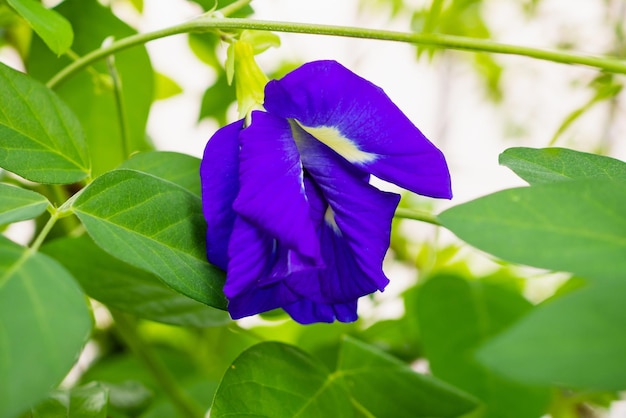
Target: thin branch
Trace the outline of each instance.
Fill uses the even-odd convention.
[[[94,62],[122,50],[158,39],[182,33],[224,30],[240,30],[247,29],[282,32],[336,36],[401,42],[434,47],[437,48],[524,56],[553,62],[588,66],[609,72],[626,74],[626,61],[612,57],[592,56],[573,52],[527,47],[494,42],[487,40],[450,35],[404,32],[375,29],[288,22],[268,21],[234,18],[219,18],[208,16],[202,16],[197,19],[157,31],[130,36],[115,42],[108,46],[91,52],[66,67],[54,76],[48,83],[48,87],[53,88],[77,72]]]
[[[122,82],[116,67],[113,54],[106,59],[108,71],[113,83],[113,90],[119,124],[122,147],[122,160],[126,160],[130,155],[131,149],[129,141],[130,141],[130,136],[128,132],[128,126],[123,94]]]

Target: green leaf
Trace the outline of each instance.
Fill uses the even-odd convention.
[[[622,89],[622,85],[615,81],[614,76],[608,73],[602,73],[592,80],[589,86],[595,90],[595,94],[586,102],[581,106],[575,109],[565,117],[550,141],[550,145],[554,144],[563,133],[576,121],[596,106],[596,105],[612,98],[619,94]]]
[[[90,334],[92,323],[85,296],[69,274],[57,262],[42,254],[32,253],[0,236],[0,418],[12,417],[22,412],[44,397],[54,385],[58,384],[71,368]]]
[[[72,44],[74,35],[70,24],[65,18],[54,11],[46,8],[39,2],[32,0],[6,0],[30,25],[33,29],[56,55],[60,55],[66,52]]]
[[[170,397],[164,391],[163,386],[138,357],[127,351],[108,356],[90,367],[81,378],[85,381],[93,380],[102,382],[109,390],[109,414],[113,417],[125,417],[184,418],[189,415],[181,415],[177,408],[172,406]],[[145,324],[156,328],[153,332],[159,335],[149,336],[142,332],[142,337],[149,341],[155,341],[149,348],[164,365],[187,396],[193,398],[201,408],[208,410],[219,381],[206,376],[206,365],[213,366],[214,352],[223,351],[232,352],[231,347],[221,345],[222,339],[210,346],[200,337],[205,334],[196,330],[188,330],[178,327],[167,327],[160,324],[144,323],[139,332],[146,330]],[[220,377],[231,362],[224,364],[218,366]],[[224,330],[223,335],[226,339],[233,338],[234,332]],[[209,334],[220,329],[219,327],[205,329]],[[168,328],[173,334],[167,333]]]
[[[107,387],[97,382],[93,382],[87,385],[69,390],[59,390],[52,393],[51,396],[38,405],[32,412],[33,418],[64,417],[99,418],[107,418],[107,414],[109,397],[109,391]]]
[[[252,347],[239,356],[227,371],[217,391],[211,411],[211,416],[217,418],[228,416],[314,417],[335,416],[339,417],[368,416],[401,418],[406,417],[455,417],[470,411],[476,404],[460,392],[432,378],[415,373],[407,365],[356,340],[343,340],[337,371],[330,373],[320,362],[296,347],[276,342],[265,342]]]
[[[68,412],[68,416],[78,416],[86,418],[107,418],[107,407],[109,399],[109,391],[107,387],[96,382],[84,386],[75,388],[70,391],[70,400]]]
[[[110,398],[110,406],[123,410],[134,416],[151,404],[152,401],[166,395],[160,383],[154,375],[136,355],[129,351],[125,351],[105,357],[91,366],[81,377],[81,382],[97,381],[103,383],[109,388]],[[181,341],[181,337],[190,331],[176,326],[174,335],[167,335],[162,341],[173,341],[178,338],[174,344],[152,343],[150,348],[156,356],[172,374],[176,381],[182,382],[196,379],[203,371],[193,354],[181,350],[189,341]],[[161,324],[149,323],[158,327],[168,327]],[[199,347],[193,347],[196,355]],[[141,337],[149,339],[143,332]],[[207,330],[211,331],[220,328],[210,328]],[[198,334],[194,329],[193,333]]]
[[[202,120],[206,118],[212,118],[220,125],[227,125],[227,111],[230,105],[236,101],[235,87],[231,86],[226,72],[220,63],[217,65],[212,65],[218,74],[215,81],[204,93],[199,114],[198,120]],[[301,62],[282,62],[273,72],[269,74],[269,79],[278,79],[299,66]],[[231,51],[226,65],[229,69],[232,82],[232,77],[234,70],[234,56]],[[208,34],[190,34],[190,45],[195,45],[191,42],[194,36],[208,36]],[[210,44],[206,46],[208,51],[215,51],[215,46]],[[196,51],[197,55],[201,54],[201,51]],[[201,37],[198,43],[203,42]],[[205,38],[209,40],[214,38]]]
[[[155,100],[162,100],[170,98],[179,94],[183,92],[182,87],[178,84],[171,78],[161,73],[156,72],[155,75]]]
[[[6,184],[0,183],[0,225],[32,219],[44,213],[49,204],[48,200],[43,196],[35,192]]]
[[[552,270],[571,272],[586,278],[625,279],[626,262],[626,182],[601,179],[585,179],[504,190],[449,209],[438,215],[442,224],[463,240],[482,250],[509,261]]]
[[[199,196],[201,192],[200,175],[199,176],[200,159],[184,154],[174,152],[156,151],[149,151],[136,154],[122,164],[120,168],[125,168],[144,172],[171,182],[176,184]]]
[[[32,36],[32,29],[28,23],[22,18],[7,4],[0,3],[0,25],[3,29],[2,37],[0,35],[0,47],[3,46],[8,45],[13,47],[23,61],[28,54],[28,50]]]
[[[218,10],[222,8],[235,2],[235,0],[189,0],[198,4],[205,10]],[[250,5],[247,5],[228,17],[236,17],[241,18],[246,17],[253,13],[253,9]]]
[[[546,411],[550,398],[549,390],[529,386],[498,376],[477,362],[474,357],[476,349],[486,341],[507,328],[530,310],[533,306],[519,294],[504,287],[481,281],[469,281],[458,276],[441,274],[430,278],[419,290],[417,301],[417,309],[423,345],[431,370],[435,376],[476,396],[486,405],[482,417],[487,418],[533,418],[541,416]]]
[[[154,397],[154,393],[147,388],[140,382],[133,380],[126,380],[120,383],[101,383],[108,389],[109,395],[109,400],[108,411],[111,417],[115,417],[120,415],[134,417],[139,416],[142,411],[146,409]],[[132,374],[136,370],[126,370]],[[142,370],[142,365],[137,367]]]
[[[266,342],[252,347],[238,357],[225,374],[216,393],[210,415],[215,418],[227,417],[262,416],[278,418],[285,417],[349,417],[354,415],[348,391],[340,379],[331,378],[329,372],[316,360],[296,347],[280,343]]]
[[[70,109],[50,90],[30,77],[0,63],[0,167],[13,172],[29,180],[44,183],[70,183],[80,181],[90,173],[90,163],[80,124]]]
[[[137,11],[142,12],[143,12],[144,2],[143,0],[129,0],[130,3],[134,6]]]
[[[499,162],[512,170],[519,176],[532,185],[577,179],[592,178],[622,180],[626,181],[626,163],[613,158],[561,148],[553,148],[537,149],[520,147],[506,149],[499,157]]]
[[[376,322],[358,334],[358,338],[369,343],[379,347],[383,347],[385,351],[404,361],[411,361],[416,359],[420,356],[421,350],[421,345],[418,328],[409,326],[415,321],[415,317],[409,317],[408,312],[399,319],[382,320]]]
[[[424,24],[423,33],[432,33],[437,26],[438,22],[443,6],[444,0],[433,0],[427,13]]]
[[[228,314],[223,311],[212,308],[180,294],[164,284],[154,275],[129,265],[113,257],[98,247],[86,235],[79,238],[61,238],[43,246],[41,251],[59,260],[74,276],[88,295],[112,308],[154,321],[183,326],[206,327],[224,324],[230,320]]]
[[[214,307],[225,309],[226,301],[222,291],[225,273],[206,262],[205,242],[206,224],[203,218],[200,198],[175,184],[148,174],[132,170],[120,169],[102,175],[84,189],[73,205],[76,214],[98,246],[123,261],[154,274],[174,289],[192,298]]]
[[[188,36],[188,43],[191,50],[197,58],[217,71],[222,70],[222,64],[221,59],[217,57],[216,48],[219,43],[219,39],[211,33],[197,33],[191,32]]]
[[[626,280],[609,283],[598,283],[569,293],[564,296],[545,303],[526,316],[513,327],[492,340],[478,352],[478,360],[495,371],[519,380],[540,384],[551,384],[588,389],[611,390],[626,390],[626,364],[623,357],[626,352],[626,311],[624,307],[624,296],[626,292]]]
[[[231,86],[230,86],[225,72],[222,70],[214,84],[206,90],[202,98],[201,106],[198,120],[206,118],[213,118],[221,125],[225,125],[227,122],[227,109],[236,99],[235,89]]]
[[[111,78],[105,61],[101,60],[66,80],[54,88],[77,116],[84,129],[91,154],[98,157],[93,160],[93,177],[115,168],[127,158],[122,141],[120,121]],[[115,66],[120,77],[122,89],[121,98],[125,114],[128,148],[130,153],[153,149],[146,135],[146,128],[149,111],[154,97],[154,71],[144,46],[138,46],[115,54]],[[55,9],[72,23],[75,33],[75,41],[72,48],[75,53],[82,56],[101,47],[104,40],[110,36],[118,40],[132,35],[137,32],[115,16],[109,8],[103,6],[96,0],[65,0]],[[26,66],[29,74],[43,81],[48,80],[71,62],[67,57],[58,58],[53,56],[38,39],[33,39]]]
[[[424,357],[419,327],[416,301],[417,287],[413,286],[401,294],[404,307],[404,315],[396,319],[378,321],[358,334],[359,339],[375,346],[384,348],[386,352],[408,363]],[[446,259],[441,250],[436,256],[437,260]],[[431,259],[436,258],[432,254]]]
[[[213,397],[218,385],[215,381],[203,379],[196,379],[190,382],[185,382],[182,386],[183,390],[200,406],[205,410],[209,409]],[[154,403],[141,417],[142,418],[180,417],[181,415],[177,407],[166,397],[161,397],[163,398]]]
[[[409,366],[371,346],[350,338],[345,338],[341,349],[336,373],[350,390],[353,402],[355,401],[363,408],[369,412],[369,416],[397,418],[404,417],[457,417],[473,410],[476,406],[476,402],[461,391],[435,378],[414,372]]]
[[[60,391],[53,391],[50,395],[31,410],[32,418],[38,418],[61,417],[68,416],[69,393]]]
[[[72,389],[70,392],[70,403],[68,412],[68,416],[78,416],[86,418],[107,418],[107,408],[109,397],[109,391],[107,387],[98,383],[94,382],[85,386]]]

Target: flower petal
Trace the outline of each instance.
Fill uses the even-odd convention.
[[[375,254],[371,254],[366,247],[356,249],[339,233],[335,229],[324,224],[321,233],[322,255],[328,267],[292,274],[284,280],[286,285],[295,293],[314,302],[328,304],[343,303],[357,299],[362,296],[384,289],[389,282],[382,270],[382,259]],[[370,254],[370,258],[364,268],[362,258]]]
[[[284,279],[293,274],[317,269],[325,265],[311,263],[310,259],[302,256],[296,252],[288,249],[266,232],[237,215],[235,221],[228,248],[228,255],[229,259],[227,277],[224,289],[226,297],[231,298],[259,287],[267,286]]]
[[[288,74],[280,80],[272,80],[266,85],[264,105],[268,112],[282,117],[296,119],[301,127],[347,160],[361,169],[416,193],[434,197],[451,198],[450,176],[443,154],[423,135],[379,87],[353,73],[335,61],[316,61],[304,65]]]
[[[335,319],[342,322],[353,322],[358,319],[357,310],[357,300],[340,304],[323,304],[304,299],[298,301],[284,307],[284,309],[293,319],[302,324],[309,324],[319,322],[333,323]]]
[[[318,227],[324,263],[332,268],[320,270],[318,280],[298,281],[298,276],[289,279],[289,286],[295,291],[315,301],[327,303],[343,303],[373,292],[384,289],[388,281],[382,270],[382,263],[390,242],[391,221],[400,198],[397,194],[380,191],[362,179],[361,173],[322,143],[317,141],[308,134],[294,126],[294,134],[302,156],[304,167],[310,178],[305,178],[307,193]]]
[[[267,232],[282,244],[312,258],[319,258],[319,244],[309,212],[309,206],[304,188],[302,167],[299,153],[292,135],[289,123],[285,120],[263,112],[255,111],[252,115],[252,123],[240,134],[239,191],[233,205],[235,211],[250,222]]]
[[[294,302],[300,297],[292,292],[279,280],[271,280],[269,273],[276,259],[275,252],[275,240],[265,232],[238,216],[235,221],[234,227],[229,246],[229,253],[230,259],[224,291],[229,300],[228,309],[232,319],[238,319],[281,307]]]
[[[229,298],[228,309],[232,319],[238,319],[279,308],[297,301],[301,297],[291,292],[282,282],[276,282],[274,285],[255,288],[247,292],[242,293],[233,298]]]
[[[236,197],[239,187],[239,141],[238,137],[243,127],[243,121],[239,120],[218,130],[208,142],[201,162],[200,173],[202,188],[202,203],[204,216],[207,222],[207,257],[210,262],[225,270],[228,264],[228,243],[233,227],[236,214],[232,209],[232,205]]]
[[[348,322],[356,320],[356,306],[358,297],[376,291],[387,283],[381,269],[382,260],[377,261],[382,283],[375,282],[365,275],[348,244],[323,218],[328,206],[318,189],[307,176],[305,184],[323,245],[323,257],[328,266],[313,266],[299,259],[297,253],[285,249],[265,232],[238,216],[230,239],[228,273],[224,291],[229,299],[229,313],[235,319],[282,307],[299,323],[343,321]]]
[[[251,288],[258,287],[265,276],[269,274],[274,257],[275,240],[266,233],[237,215],[228,246],[228,252],[229,260],[224,292],[229,299]]]

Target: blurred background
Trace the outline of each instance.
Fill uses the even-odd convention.
[[[305,62],[318,59],[334,59],[379,86],[446,155],[451,170],[455,197],[452,201],[433,201],[406,195],[406,203],[437,213],[445,208],[505,188],[524,185],[522,181],[498,163],[498,155],[507,148],[518,146],[536,147],[559,146],[626,159],[623,76],[604,74],[594,69],[540,61],[523,57],[423,49],[402,43],[281,33],[281,45],[257,56],[261,68],[269,75],[279,76]],[[409,31],[429,31],[487,39],[510,44],[577,51],[594,55],[625,56],[624,18],[626,14],[626,0],[444,0],[439,20],[433,25],[428,18],[431,0],[256,0],[252,2],[255,19],[304,22]],[[147,47],[156,76],[156,98],[148,117],[148,134],[157,149],[181,152],[200,157],[208,139],[221,126],[237,118],[234,93],[225,83],[223,68],[227,46],[200,36],[179,35],[151,42]],[[373,301],[363,300],[365,322],[402,316],[403,309],[397,297],[415,282],[416,273],[430,255],[427,248],[440,248],[455,241],[451,235],[425,224],[410,221],[399,223],[386,271],[394,279],[388,290]],[[118,17],[140,32],[148,32],[183,22],[200,14],[209,2],[181,0],[113,0],[100,2],[111,6]],[[540,275],[545,279],[527,286],[524,295],[535,302],[546,299],[565,278],[560,275],[549,275],[529,269],[524,276]],[[475,271],[489,273],[496,263],[465,248],[458,249]],[[34,227],[26,222],[12,226],[4,233],[19,242],[27,242]],[[19,53],[10,45],[0,46],[0,61],[24,70]],[[612,418],[626,417],[625,402],[614,402],[604,416]],[[43,1],[51,7],[59,1]],[[97,355],[92,353],[85,366]]]

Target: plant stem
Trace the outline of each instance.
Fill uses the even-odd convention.
[[[441,224],[435,215],[430,214],[430,213],[413,209],[397,208],[394,217],[406,219],[410,219],[424,222],[439,226],[441,226]]]
[[[15,272],[19,270],[30,257],[36,253],[55,224],[58,219],[58,213],[54,207],[49,206],[50,215],[51,215],[49,219],[32,243],[29,248],[25,249],[19,258],[0,275],[0,289],[6,284],[8,280]]]
[[[130,149],[128,127],[124,102],[121,78],[120,77],[115,64],[114,56],[110,55],[106,60],[109,73],[113,82],[113,89],[120,130],[120,133],[122,145],[122,161],[125,161],[130,155]]]
[[[43,243],[45,239],[59,218],[58,210],[51,208],[50,217],[33,242],[27,251],[29,255],[36,252],[40,247]]]
[[[132,320],[128,316],[123,313],[110,310],[115,322],[117,331],[124,341],[135,355],[142,361],[177,409],[180,411],[183,416],[190,418],[202,418],[206,414],[202,407],[199,405],[180,388],[174,377],[146,342],[140,337]]]
[[[467,37],[437,34],[403,32],[375,29],[288,22],[266,21],[235,18],[217,18],[210,16],[201,16],[196,19],[157,31],[130,36],[115,42],[108,46],[91,52],[67,66],[48,81],[48,87],[53,88],[72,75],[95,61],[122,50],[154,40],[178,34],[197,31],[253,29],[258,30],[335,36],[392,41],[435,47],[437,48],[524,56],[559,63],[584,65],[610,72],[626,74],[626,62],[612,57],[589,56],[577,53],[497,43],[492,41]]]

